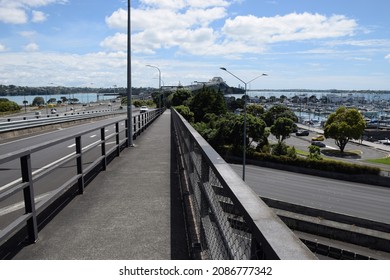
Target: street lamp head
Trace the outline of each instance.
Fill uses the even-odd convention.
[[[220,67],[221,70],[227,71],[228,70],[224,67]]]

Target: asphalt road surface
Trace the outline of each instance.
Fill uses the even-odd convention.
[[[246,165],[246,182],[261,197],[271,198],[291,203],[354,216],[390,224],[390,188],[331,179],[313,176],[273,169],[259,167],[251,165]],[[242,165],[232,165],[233,169],[240,175],[242,171]]]
[[[121,131],[125,124],[125,116],[112,118],[98,121],[63,129],[53,131],[0,144],[1,155],[25,148],[34,146],[52,140],[62,137],[72,135],[91,129],[98,128],[82,137],[82,146],[84,148],[100,140],[100,131],[99,127],[106,125],[105,129],[106,137],[115,132],[115,125],[107,125],[115,121],[120,121]],[[31,161],[33,174],[46,169],[56,162],[74,153],[75,153],[75,140],[69,140],[42,150],[31,155]],[[34,183],[35,198],[38,201],[48,195],[58,187],[77,173],[75,161],[71,161],[49,175],[35,182]],[[0,230],[9,221],[21,214],[23,210],[22,193],[18,193],[4,201],[0,202]],[[20,168],[20,164],[18,160],[14,160],[0,165],[0,190],[3,190],[14,181],[19,179],[21,175]],[[98,146],[83,154],[83,164],[86,166],[97,158],[101,154],[100,147]],[[111,138],[106,144],[107,152],[115,143],[115,138]],[[124,130],[120,135],[120,139],[125,139]]]

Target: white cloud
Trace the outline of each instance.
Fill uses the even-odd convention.
[[[4,6],[0,4],[0,22],[2,22],[8,24],[23,24],[27,23],[28,19],[28,17],[26,13],[23,9],[16,7],[8,6]]]
[[[32,11],[32,22],[33,22],[37,23],[46,21],[47,17],[46,14],[40,11],[34,11],[36,10]]]
[[[281,42],[326,39],[332,39],[354,35],[358,27],[356,21],[341,15],[328,16],[308,13],[293,13],[282,16],[268,17],[258,17],[251,15],[226,19],[227,15],[227,8],[232,2],[221,0],[184,0],[180,1],[166,0],[142,0],[141,8],[131,10],[132,16],[132,50],[136,53],[154,54],[158,50],[176,48],[178,53],[186,53],[196,55],[218,55],[239,57],[245,53],[259,54],[269,49],[273,44]],[[109,27],[123,31],[127,30],[127,11],[120,9],[105,19]],[[126,39],[124,34],[117,33],[116,35],[106,38],[101,44],[104,48],[115,50],[126,50]],[[225,19],[225,23],[221,29],[217,29],[211,26],[214,22]]]
[[[145,6],[150,7],[161,9],[165,9],[180,10],[186,8],[203,8],[201,9],[218,6],[221,7],[226,7],[230,5],[232,1],[222,0],[143,0],[139,1]]]
[[[121,29],[127,29],[127,11],[123,9],[118,9],[118,10],[114,12],[111,16],[105,18],[106,22],[106,23],[110,28]]]
[[[6,46],[0,43],[0,52],[6,51],[7,50]]]
[[[46,6],[50,4],[66,4],[69,0],[0,0],[0,22],[8,24],[23,24],[27,23],[29,19],[27,13],[31,8],[38,7]],[[43,13],[38,11],[32,11],[32,22],[40,22],[45,20],[47,16]]]
[[[303,13],[301,14],[293,13],[284,16],[266,17],[256,17],[251,15],[247,16],[238,16],[233,19],[228,19],[222,29],[223,33],[230,39],[235,40],[243,40],[250,44],[257,43],[273,43],[287,41],[297,41],[319,39],[332,38],[353,35],[357,27],[356,21],[341,15],[336,15],[329,17],[318,14]]]
[[[105,48],[117,51],[126,51],[127,49],[127,34],[121,33],[117,33],[113,36],[111,36],[106,38],[102,41],[100,45]]]
[[[389,54],[385,56],[385,59],[389,61],[390,63],[390,54]]]
[[[20,34],[18,35],[22,35],[21,36],[26,38],[31,39],[37,34],[36,31],[22,31],[18,33]]]
[[[24,47],[24,49],[25,51],[30,52],[35,52],[39,50],[39,46],[35,43],[30,43],[28,44]]]
[[[111,86],[114,80],[119,85],[126,85],[126,53],[120,52],[109,53],[103,52],[81,55],[62,53],[22,52],[18,53],[14,52],[9,52],[5,53],[0,53],[0,84],[13,84],[35,86],[42,86],[45,82],[50,81],[60,85],[69,86],[76,86],[93,83],[97,86]]]
[[[368,39],[366,40],[339,40],[326,42],[326,45],[331,47],[338,46],[345,46],[364,47],[390,47],[390,40],[386,39]]]

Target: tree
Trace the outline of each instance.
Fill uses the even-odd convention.
[[[279,117],[270,128],[271,133],[277,138],[279,143],[289,137],[290,133],[292,133],[294,129],[295,126],[294,121],[289,118],[285,117]]]
[[[45,104],[44,98],[42,97],[35,97],[32,102],[32,106],[41,106]]]
[[[223,115],[227,112],[226,103],[223,94],[220,92],[216,92],[214,89],[203,87],[203,89],[192,98],[189,103],[190,110],[194,113],[194,122],[201,122],[207,113],[213,113],[217,115]]]
[[[224,144],[231,144],[238,149],[243,147],[244,127],[244,115],[228,114],[223,118],[219,118],[217,125],[220,129],[219,133],[220,133],[219,137],[220,141]],[[263,137],[268,134],[264,131],[266,126],[263,120],[254,116],[250,114],[247,114],[246,127],[247,127],[246,136],[246,144],[248,149],[253,142],[258,142],[263,141]]]
[[[268,110],[264,113],[263,118],[266,123],[269,127],[273,125],[276,120],[280,117],[285,117],[290,119],[294,121],[292,122],[297,122],[298,120],[297,116],[295,114],[292,110],[287,107],[283,105],[275,105]]]
[[[189,107],[188,107],[184,105],[178,105],[180,106],[176,106],[175,108],[179,114],[181,114],[188,122],[192,123],[194,120],[194,113],[190,111]]]
[[[361,113],[356,109],[346,109],[345,107],[341,106],[333,113],[329,115],[328,119],[325,124],[324,135],[327,138],[331,138],[335,139],[335,143],[339,148],[342,154],[346,145],[351,139],[359,140],[364,132],[365,126],[365,122],[363,117]]]
[[[46,102],[49,104],[55,104],[56,102],[56,98],[51,98]]]
[[[309,154],[308,158],[314,160],[319,160],[323,159],[321,157],[321,151],[319,147],[314,145],[310,145],[309,148]]]
[[[186,105],[185,103],[191,96],[192,95],[190,91],[188,90],[182,89],[178,89],[173,95],[171,102],[172,106]]]
[[[0,112],[8,112],[19,111],[21,109],[19,105],[16,102],[10,101],[9,100],[5,98],[1,98],[0,101]]]
[[[259,117],[264,113],[264,109],[261,105],[255,104],[251,104],[247,106],[247,113],[250,114],[255,115],[253,116]]]

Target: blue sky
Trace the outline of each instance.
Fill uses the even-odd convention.
[[[246,82],[263,73],[269,74],[250,83],[248,87],[252,89],[313,89],[390,90],[390,20],[388,16],[389,0],[173,0],[131,0],[132,34],[132,86],[137,87],[158,86],[158,70],[145,65],[153,65],[161,69],[163,85],[188,85],[196,81],[207,81],[214,77],[222,77],[230,86],[237,86],[239,81],[219,68],[223,66]],[[0,0],[0,84],[12,84],[24,86],[45,86],[49,85],[105,87],[126,86],[126,48],[127,0]]]

